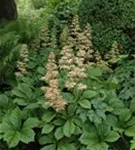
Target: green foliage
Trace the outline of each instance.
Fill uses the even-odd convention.
[[[134,66],[135,62],[134,60],[129,62],[128,62],[125,64],[124,64],[117,68],[110,78],[110,80],[115,77],[120,86],[119,86],[117,90],[118,90],[119,94],[119,98],[123,99],[127,105],[130,105],[131,110],[134,111],[134,91],[135,87],[134,83],[135,77],[135,73]]]
[[[130,46],[131,48],[131,43],[133,43],[135,22],[134,16],[135,12],[135,1],[133,0],[126,1],[124,0],[115,0],[117,1],[109,0],[105,0],[107,1],[101,0],[85,0],[81,2],[78,12],[79,13],[82,26],[86,23],[88,22],[91,24],[93,31],[92,33],[93,37],[93,42],[96,49],[101,51],[102,53],[103,51],[107,52],[112,44],[112,41],[118,41],[118,43],[124,47],[124,49],[128,50],[129,51]]]
[[[32,2],[34,6],[35,9],[39,9],[44,7],[46,3],[46,0],[37,0],[39,1],[35,0],[32,0]]]
[[[40,25],[42,21],[34,20],[30,20],[23,18],[25,19],[19,19],[13,22],[11,22],[7,24],[5,22],[4,27],[3,26],[0,30],[0,36],[1,34],[0,43],[0,60],[1,58],[0,65],[0,80],[9,80],[11,79],[13,75],[12,73],[14,70],[16,66],[16,61],[18,57],[21,43],[28,43],[38,36],[38,34],[40,30]],[[36,21],[36,23],[34,22]]]
[[[38,123],[38,119],[34,118],[28,118],[23,124],[22,121],[22,113],[20,109],[18,108],[16,108],[10,112],[7,113],[5,117],[4,115],[3,118],[1,125],[0,123],[0,133],[3,134],[3,139],[8,143],[9,147],[16,147],[20,140],[21,141],[25,143],[28,143],[35,140],[34,139],[35,134],[33,130],[31,129],[35,127],[36,127]]]
[[[129,46],[126,40],[129,38],[127,34],[123,36],[123,31],[129,27],[134,27],[134,17],[133,19],[134,9],[128,9],[134,6],[134,2],[131,0],[129,2],[121,0],[115,2],[110,0],[104,1],[95,0],[89,1],[85,0],[80,4],[80,1],[66,0],[61,1],[57,0],[42,0],[38,1],[33,0],[28,3],[28,7],[35,11],[25,15],[29,11],[24,10],[24,14],[21,12],[20,18],[13,22],[6,24],[5,27],[1,26],[0,32],[1,36],[0,41],[0,81],[3,76],[10,79],[7,84],[12,85],[7,91],[6,89],[0,85],[1,90],[0,95],[0,149],[5,150],[11,149],[16,150],[23,150],[32,143],[37,144],[39,150],[125,150],[135,150],[135,118],[134,114],[135,110],[135,92],[135,88],[134,84],[135,78],[134,60],[129,62],[126,61],[127,57],[121,60],[119,65],[114,71],[110,72],[104,71],[104,68],[89,66],[86,71],[86,77],[80,81],[88,87],[86,89],[80,90],[76,88],[70,89],[65,88],[65,83],[68,79],[67,72],[61,71],[59,67],[58,86],[62,97],[65,101],[67,103],[64,110],[57,111],[48,103],[47,94],[42,91],[40,87],[48,87],[49,81],[43,82],[41,79],[47,72],[46,64],[50,53],[54,52],[56,56],[56,63],[58,64],[61,50],[59,37],[60,33],[65,25],[68,26],[71,21],[72,16],[76,14],[78,5],[80,5],[79,10],[80,18],[83,24],[88,22],[92,25],[94,46],[101,51],[107,50],[113,42],[115,40],[122,41],[125,47]],[[27,44],[29,50],[29,54],[27,62],[27,73],[21,76],[16,76],[12,77],[17,71],[16,63],[19,59],[20,44]],[[40,29],[46,25],[47,18],[49,28],[44,30]],[[36,13],[42,18],[38,20],[34,13]],[[12,73],[12,75],[7,73],[8,68]],[[34,5],[37,10],[33,9],[32,1]],[[43,9],[43,14],[38,13]],[[33,41],[35,45],[32,47]],[[42,33],[38,34],[40,30]],[[41,19],[46,18],[44,21]],[[31,147],[29,149],[35,149]]]
[[[30,81],[31,74],[27,74],[27,80],[26,77],[18,80],[18,85],[10,92],[10,96],[6,95],[1,95],[1,105],[3,112],[2,118],[0,126],[0,131],[1,139],[7,142],[9,147],[15,147],[21,142],[25,144],[34,141],[35,137],[39,142],[42,150],[47,149],[59,150],[72,148],[77,150],[82,149],[91,149],[91,146],[95,150],[99,149],[108,150],[112,143],[116,142],[120,138],[122,133],[129,137],[134,136],[132,133],[133,126],[135,125],[134,118],[131,118],[132,113],[130,111],[122,101],[118,99],[115,86],[112,89],[111,85],[116,83],[114,82],[104,81],[102,77],[102,71],[98,68],[89,68],[87,81],[87,85],[92,85],[86,90],[81,92],[77,90],[72,91],[63,91],[63,97],[67,100],[68,104],[67,109],[56,113],[52,108],[44,106],[46,101],[43,97],[43,93],[39,90],[38,90],[37,79],[33,77],[33,81],[27,84],[26,81]],[[42,64],[37,64],[34,69],[32,74],[37,74],[40,79],[40,72],[37,68]],[[7,108],[5,106],[9,98],[11,99],[12,107],[9,108],[7,113],[5,110]],[[32,129],[34,128],[38,129],[38,132]],[[31,63],[36,60],[31,60],[30,59]],[[21,105],[21,109],[17,107]],[[42,63],[43,61],[46,59],[42,59]]]

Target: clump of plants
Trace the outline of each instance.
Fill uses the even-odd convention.
[[[93,43],[96,49],[104,53],[108,52],[112,44],[112,41],[118,41],[119,45],[119,47],[125,51],[125,53],[129,53],[129,52],[131,48],[133,53],[134,51],[134,32],[135,22],[134,17],[135,11],[135,2],[132,0],[128,1],[120,0],[112,1],[114,0],[105,0],[107,1],[101,0],[94,0],[88,1],[90,0],[83,0],[80,5],[78,11],[80,18],[82,27],[83,26],[88,22],[91,24],[93,31]]]
[[[29,48],[29,43],[35,39],[36,37],[37,39],[40,29],[40,27],[42,23],[42,17],[40,20],[35,17],[32,11],[28,14],[32,16],[30,17],[26,15],[28,13],[25,10],[23,14],[21,14],[22,10],[21,6],[19,4],[21,3],[17,3],[19,16],[18,19],[10,22],[3,22],[5,23],[1,24],[0,33],[1,36],[0,41],[0,59],[1,59],[0,63],[0,88],[3,92],[3,89],[10,89],[9,88],[11,85],[12,87],[12,82],[15,78],[14,77],[14,73],[12,72],[16,71],[17,65],[16,63],[19,56],[19,54],[22,48],[21,46],[23,45],[27,45]],[[2,89],[1,87],[5,87]],[[39,14],[38,12],[37,15]]]
[[[117,90],[118,90],[119,84],[114,76],[110,79],[105,79],[104,74],[113,72],[112,64],[116,64],[119,59],[116,41],[114,44],[110,55],[106,56],[106,60],[99,52],[94,50],[91,33],[92,31],[90,24],[87,24],[83,31],[80,29],[78,15],[74,16],[71,24],[65,27],[61,35],[60,41],[54,36],[55,30],[51,30],[47,25],[42,27],[41,32],[37,38],[31,41],[29,46],[28,43],[21,44],[20,56],[17,62],[16,69],[14,73],[16,76],[11,90],[7,90],[0,94],[0,141],[2,146],[8,149],[18,149],[22,150],[28,146],[32,149],[51,150],[99,150],[112,150],[116,149],[127,150],[134,150],[134,139],[135,137],[134,132],[135,120],[134,113],[131,109],[120,96]]]

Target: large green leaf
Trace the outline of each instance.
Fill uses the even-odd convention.
[[[97,92],[92,90],[88,90],[84,91],[84,92],[82,96],[85,100],[86,97],[86,99],[90,99],[96,96],[97,94]]]
[[[31,98],[33,95],[32,91],[29,85],[24,83],[20,84],[19,83],[18,87],[14,88],[12,91],[13,94],[18,97],[26,99],[27,98]]]
[[[47,134],[51,132],[53,130],[55,126],[51,124],[47,123],[49,124],[45,124],[42,129],[42,134]]]
[[[18,89],[23,93],[29,98],[32,98],[33,95],[31,87],[27,84],[23,83],[21,84],[19,84]]]
[[[39,122],[39,120],[35,118],[28,118],[22,125],[22,112],[18,107],[16,108],[12,111],[11,112],[10,114],[5,116],[3,120],[2,124],[0,124],[0,132],[4,133],[3,134],[4,139],[8,144],[11,147],[13,147],[17,145],[19,141],[21,141],[25,143],[28,143],[35,140],[34,139],[35,134],[33,130],[30,128],[36,127]]]
[[[57,128],[54,134],[54,135],[57,140],[61,140],[59,139],[63,138],[63,136],[64,136],[62,127],[58,127],[60,128]]]
[[[124,108],[120,110],[119,119],[122,121],[128,121],[131,117],[131,113],[129,109],[128,108]]]
[[[11,114],[9,118],[9,119],[12,124],[14,128],[19,129],[21,125],[21,119],[22,115],[21,117],[22,113],[21,111],[18,107],[14,109]]]
[[[31,129],[23,128],[20,133],[21,137],[20,138],[21,141],[27,144],[28,143],[34,141],[34,138],[35,134],[33,130]]]
[[[9,119],[8,121],[8,117],[7,119],[6,117],[0,125],[0,133],[3,133],[8,131],[13,130],[12,124],[11,126]]]
[[[125,130],[125,134],[130,137],[130,136],[133,137],[131,136],[135,137],[135,126],[131,126],[133,127],[129,127],[129,128]]]
[[[52,111],[46,111],[43,116],[42,119],[44,121],[48,123],[49,122],[54,118],[56,114]]]
[[[4,137],[3,135],[4,139],[7,143],[10,148],[13,147],[15,147],[17,144],[18,146],[18,144],[20,140],[20,136],[21,136],[19,132],[15,131],[7,131],[4,135]]]
[[[77,103],[73,102],[75,103],[73,103],[70,105],[68,105],[67,109],[68,115],[72,117],[72,115],[73,117],[75,113],[78,106],[77,107]]]
[[[21,116],[22,118],[21,113],[21,111],[18,107],[16,108],[15,109],[10,112],[12,113],[9,112],[4,116],[2,120],[1,129],[0,130],[4,131],[2,132],[7,132],[9,130],[16,130],[16,131],[20,129],[21,125]]]
[[[13,95],[14,95],[21,98],[26,98],[26,95],[17,88],[16,88],[12,90]]]
[[[33,117],[29,118],[24,122],[23,127],[23,128],[28,129],[30,129],[38,126],[39,122],[40,121],[36,118],[31,118]]]
[[[85,100],[81,100],[79,103],[82,108],[89,109],[91,108],[91,106],[90,102],[86,99]]]
[[[69,137],[74,133],[75,129],[75,125],[72,119],[68,119],[63,127],[63,132],[65,136]]]
[[[109,135],[106,135],[105,140],[107,142],[114,142],[118,140],[120,136],[116,131],[111,131],[107,134]]]

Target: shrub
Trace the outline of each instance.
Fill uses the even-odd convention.
[[[105,0],[107,1],[101,0],[94,0],[88,1],[90,0],[85,0],[80,4],[78,12],[80,16],[81,23],[82,25],[88,22],[92,25],[93,31],[93,41],[96,48],[102,52],[103,51],[108,51],[109,47],[111,46],[111,42],[116,40],[119,43],[128,51],[130,50],[131,44],[133,41],[135,22],[134,18],[135,10],[135,2],[132,0],[128,1],[122,0],[115,0],[117,1],[109,0]]]
[[[3,80],[5,82],[8,82],[4,80],[9,80],[12,78],[13,72],[16,66],[16,62],[19,52],[20,48],[20,44],[23,43],[28,43],[34,39],[38,35],[40,28],[40,21],[35,23],[35,20],[31,21],[30,21],[26,19],[21,19],[21,18],[13,22],[11,22],[7,24],[5,22],[4,27],[5,28],[1,27],[0,32],[1,37],[0,40],[0,60],[1,58],[0,65],[0,76],[1,84],[3,84]]]

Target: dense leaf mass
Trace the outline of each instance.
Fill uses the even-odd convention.
[[[135,22],[134,18],[135,10],[135,2],[132,0],[105,0],[31,0],[27,1],[23,0],[16,0],[18,15],[15,21],[1,21],[0,24],[0,149],[3,150],[135,150],[135,77],[134,30]]]

